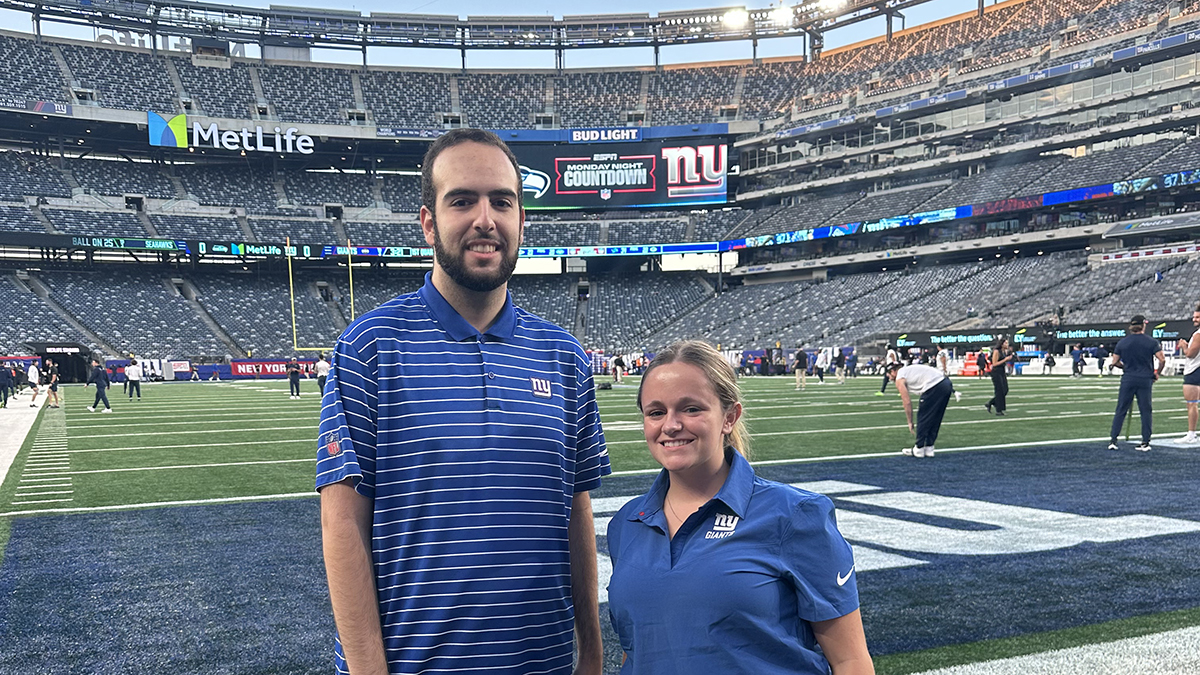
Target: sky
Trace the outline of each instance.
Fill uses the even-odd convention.
[[[347,9],[367,14],[377,12],[469,16],[547,16],[640,13],[658,14],[665,11],[706,8],[712,6],[702,0],[574,0],[564,13],[564,3],[545,0],[531,0],[501,12],[492,0],[358,0],[341,4],[333,0],[289,0],[277,4],[305,7]],[[451,68],[461,68],[461,56],[457,50],[379,48],[368,51],[368,63],[375,65]],[[567,50],[564,64],[568,68],[625,67],[654,65],[652,48],[611,48],[592,50]],[[660,51],[663,64],[704,62],[752,58],[752,48],[749,40],[744,42],[666,47]],[[554,68],[554,54],[548,50],[502,52],[478,50],[467,54],[467,67],[489,69]],[[976,9],[978,0],[932,0],[904,11],[907,28]],[[882,35],[887,28],[881,17],[827,33],[825,47],[829,49]],[[804,47],[801,37],[760,40],[758,51],[759,58],[802,55]],[[43,34],[94,41],[98,35],[94,29],[43,22]],[[33,32],[29,14],[0,9],[0,29]],[[361,55],[358,51],[312,50],[312,61],[361,64]],[[272,3],[253,0],[231,3],[245,7],[267,7]],[[778,3],[752,2],[743,6],[748,10],[764,9]],[[258,57],[257,47],[249,46],[246,56]]]

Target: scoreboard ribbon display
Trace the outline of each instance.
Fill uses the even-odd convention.
[[[607,143],[590,146],[579,144],[567,145],[512,144],[512,148],[521,163],[525,207],[529,210],[551,210],[666,207],[707,204],[725,204],[727,200],[728,147],[723,138],[652,139],[636,143]]]

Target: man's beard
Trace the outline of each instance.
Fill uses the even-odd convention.
[[[445,247],[434,217],[433,223],[435,259],[444,272],[458,285],[475,292],[489,292],[505,284],[513,274],[518,260],[519,251],[515,249],[510,253],[504,248],[499,249],[502,256],[499,268],[493,273],[470,271],[465,264],[466,248],[462,248],[457,256],[452,255]],[[496,239],[491,239],[501,245],[505,243]]]

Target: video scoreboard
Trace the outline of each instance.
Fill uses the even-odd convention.
[[[724,137],[651,138],[634,142],[607,142],[572,144],[515,143],[510,146],[520,161],[525,205],[526,210],[579,210],[649,208],[668,208],[705,205],[720,206],[728,202],[729,147]]]

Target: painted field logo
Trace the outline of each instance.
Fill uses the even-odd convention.
[[[156,113],[147,111],[147,118],[150,146],[188,148],[187,137],[187,122],[185,113],[177,115],[168,120]]]

